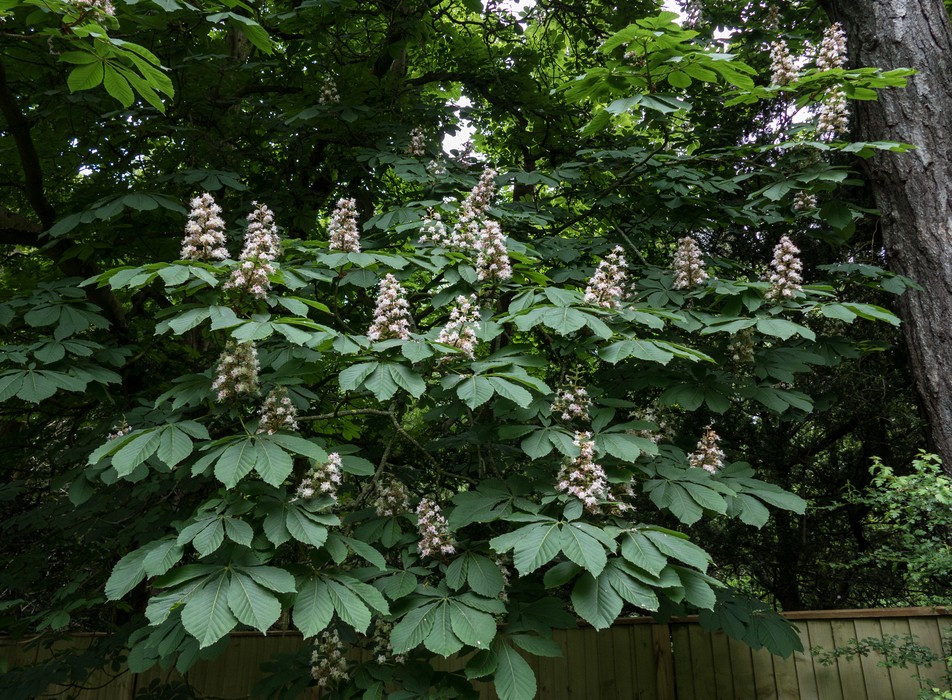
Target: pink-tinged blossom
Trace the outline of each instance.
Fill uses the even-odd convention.
[[[297,416],[297,410],[288,395],[287,387],[280,386],[271,390],[266,397],[259,411],[260,421],[256,432],[271,434],[283,430],[294,430],[298,429]]]
[[[497,174],[495,170],[487,167],[482,174],[479,181],[461,205],[459,218],[450,238],[450,247],[463,251],[477,251],[477,247],[485,230],[482,223],[495,191],[494,179]]]
[[[487,221],[483,227],[476,245],[477,259],[476,263],[477,277],[480,281],[494,283],[509,279],[513,275],[508,254],[505,243],[505,238],[498,223],[493,221]]]
[[[414,128],[410,133],[410,140],[405,150],[406,154],[415,157],[421,157],[426,155],[426,140],[425,135],[420,128]]]
[[[795,297],[802,287],[802,263],[799,257],[800,251],[787,236],[783,236],[775,247],[771,264],[770,287],[766,293],[766,298],[775,301],[781,301]]]
[[[323,631],[315,641],[311,661],[311,674],[319,688],[332,688],[349,677],[344,647],[336,629]]]
[[[244,247],[240,256],[239,267],[234,270],[231,277],[224,287],[244,290],[256,298],[265,299],[271,286],[269,276],[274,274],[275,270],[271,263],[281,254],[281,243],[274,221],[273,214],[267,206],[253,202],[255,209],[248,217],[248,223],[244,239]]]
[[[595,445],[589,432],[578,432],[573,442],[580,450],[580,456],[564,463],[557,477],[556,489],[577,498],[581,501],[586,510],[593,514],[599,514],[602,502],[614,500],[603,468],[595,462]]]
[[[357,222],[356,201],[352,198],[340,198],[328,224],[329,250],[344,252],[360,252],[360,236]]]
[[[452,236],[443,222],[440,214],[430,209],[424,218],[420,230],[420,240],[438,246],[448,248],[452,246]]]
[[[845,91],[841,88],[832,88],[826,92],[819,107],[816,131],[819,138],[826,140],[834,140],[836,136],[848,133],[849,129],[849,108]]]
[[[298,487],[296,494],[299,499],[309,500],[317,496],[329,496],[333,499],[337,499],[337,490],[342,482],[342,462],[339,453],[330,453],[326,462],[321,464],[315,464],[304,477]]]
[[[335,80],[331,77],[326,77],[323,82],[321,90],[318,99],[319,104],[326,106],[339,103],[340,99]]]
[[[384,479],[378,487],[378,491],[374,506],[377,514],[382,517],[393,517],[406,514],[410,511],[410,500],[408,491],[402,483],[394,479]]]
[[[823,37],[819,49],[816,63],[818,70],[823,71],[844,67],[847,60],[847,39],[840,23],[835,23],[824,31]]]
[[[220,216],[221,210],[210,193],[205,193],[192,199],[190,203],[191,209],[186,227],[180,255],[181,259],[212,261],[228,259],[229,254],[225,246],[226,240],[223,230],[225,225]]]
[[[591,401],[586,389],[580,386],[574,386],[558,390],[551,406],[551,412],[565,421],[578,420],[587,422],[589,418],[589,410],[591,406]]]
[[[115,12],[115,8],[110,0],[71,0],[71,3],[76,7],[85,11],[90,11],[94,13],[106,16],[114,16]]]
[[[395,655],[390,640],[393,624],[378,618],[374,620],[373,632],[370,638],[372,646],[371,653],[371,657],[377,664],[393,663],[399,665],[404,663],[406,659],[404,655]]]
[[[450,555],[455,553],[455,543],[449,529],[448,522],[441,512],[440,506],[430,499],[423,498],[416,510],[418,520],[418,531],[420,538],[417,547],[421,556],[427,558]]]
[[[797,72],[793,57],[788,48],[786,42],[782,39],[778,39],[771,45],[771,85],[782,86],[787,85],[797,79]]]
[[[705,281],[708,277],[703,265],[700,248],[692,237],[684,237],[678,240],[678,247],[673,259],[674,279],[673,288],[678,289],[692,289]]]
[[[476,304],[476,299],[472,296],[468,297],[461,295],[456,298],[454,307],[451,312],[450,319],[440,332],[437,341],[449,345],[458,349],[469,358],[473,359],[476,346],[478,342],[476,334],[476,328],[480,320],[479,308]]]
[[[755,349],[754,334],[752,329],[748,328],[740,331],[735,335],[731,339],[728,346],[728,351],[730,358],[733,362],[741,365],[753,363],[755,358]]]
[[[800,212],[810,211],[817,208],[818,204],[816,195],[802,190],[794,194],[793,203],[793,210]]]
[[[711,424],[706,427],[698,444],[695,452],[691,453],[688,458],[689,467],[703,469],[713,475],[717,473],[723,466],[725,455],[719,446],[719,437]]]
[[[132,427],[124,418],[122,423],[114,427],[112,432],[108,433],[107,440],[115,440],[126,436],[134,432]]]
[[[373,341],[379,341],[393,339],[409,339],[410,325],[410,319],[409,306],[404,288],[393,275],[388,273],[379,284],[374,317],[372,324],[366,336]]]
[[[216,392],[216,401],[220,402],[235,399],[241,394],[256,394],[259,388],[258,380],[259,366],[256,348],[252,342],[238,343],[234,341],[228,341],[217,362],[216,375],[211,388]]]
[[[624,297],[624,291],[623,286],[627,277],[627,262],[625,258],[623,249],[619,246],[615,246],[609,254],[601,261],[586,288],[584,296],[585,302],[609,309],[618,310]]]

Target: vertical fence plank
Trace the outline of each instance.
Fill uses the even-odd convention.
[[[636,668],[635,661],[635,653],[632,647],[632,625],[618,625],[603,633],[609,635],[610,643],[603,652],[600,648],[600,653],[611,657],[613,666],[614,679],[616,684],[615,697],[622,698],[637,698],[637,683],[635,677]]]
[[[867,696],[865,681],[863,675],[863,667],[861,662],[858,658],[848,659],[841,657],[837,661],[840,677],[840,682],[844,696],[849,700],[865,700]],[[849,645],[850,641],[857,638],[854,621],[849,619],[839,619],[831,621],[834,645],[840,647]]]
[[[725,633],[721,630],[709,634],[713,660],[716,696],[718,700],[733,700],[736,696],[734,686],[729,639]]]
[[[945,690],[952,690],[952,685],[949,681],[952,676],[952,616],[942,616],[937,618],[939,627],[941,640],[943,645],[943,657],[945,661],[945,669],[943,681],[939,687]]]
[[[815,673],[815,679],[820,700],[844,700],[839,674],[839,669],[835,661],[829,665],[823,665],[814,657],[813,662]],[[832,651],[834,644],[831,620],[809,620],[807,624],[812,647],[828,652]]]
[[[812,644],[810,637],[808,621],[802,621],[796,625],[803,648],[803,652],[794,652],[794,657],[799,691],[801,700],[819,700],[819,694],[816,681],[815,663],[810,651]]]
[[[890,678],[890,683],[895,697],[915,697],[920,687],[917,678],[920,672],[919,667],[913,665],[906,668],[894,667],[888,670]],[[900,643],[911,634],[908,619],[902,618],[883,618],[880,622],[880,626],[883,636],[898,636]]]
[[[773,656],[773,667],[775,682],[776,695],[779,700],[800,700],[801,697],[796,666],[796,662],[792,654],[786,658],[779,656]]]
[[[775,700],[777,696],[776,682],[773,665],[773,655],[765,649],[752,650],[752,654],[754,677],[754,697],[758,700]]]
[[[674,697],[678,700],[704,700],[696,697],[694,687],[692,651],[689,634],[689,625],[685,623],[670,623],[670,628],[675,687]]]
[[[740,700],[749,694],[750,689],[755,687],[755,680],[751,647],[736,639],[728,639],[728,646],[730,654],[731,668],[736,700]]]
[[[929,647],[937,654],[942,654],[942,640],[939,627],[939,618],[931,617],[927,618],[921,617],[909,618],[910,633],[916,637],[918,644]],[[924,679],[928,679],[936,685],[940,682],[945,668],[940,662],[936,662],[931,667],[919,666],[919,675]]]
[[[693,671],[694,691],[694,697],[700,700],[706,698],[716,698],[715,673],[711,635],[697,624],[689,624],[688,631]]]
[[[893,700],[895,696],[892,686],[889,670],[879,663],[884,660],[880,654],[872,654],[860,659],[863,671],[868,700]],[[857,640],[870,639],[883,639],[883,632],[879,620],[874,618],[855,620],[854,624]]]
[[[654,700],[658,698],[673,698],[673,668],[670,651],[670,640],[667,625],[628,625],[631,644],[632,673],[633,693],[631,697],[635,700]],[[656,654],[654,640],[656,629],[666,642],[667,655],[662,659]]]

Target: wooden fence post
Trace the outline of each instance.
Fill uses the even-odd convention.
[[[676,695],[674,675],[674,663],[672,651],[671,634],[669,624],[651,624],[652,630],[652,645],[655,659],[657,700],[676,700]]]

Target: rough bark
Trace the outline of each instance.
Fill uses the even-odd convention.
[[[929,420],[933,448],[942,456],[946,470],[952,475],[952,80],[952,29],[942,0],[825,0],[823,4],[833,20],[841,22],[848,35],[851,66],[874,66],[884,69],[911,67],[918,71],[906,88],[881,91],[879,101],[854,103],[854,137],[861,140],[894,140],[917,145],[916,151],[903,154],[881,153],[863,164],[881,215],[881,225],[890,269],[916,280],[925,290],[907,292],[900,301],[900,310],[917,386]]]

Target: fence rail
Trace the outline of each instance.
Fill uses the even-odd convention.
[[[797,626],[805,651],[784,659],[762,650],[755,651],[720,632],[710,633],[702,629],[695,618],[678,619],[663,625],[646,618],[621,620],[610,629],[598,632],[588,627],[554,632],[554,638],[563,649],[564,658],[526,657],[537,674],[539,700],[566,700],[583,698],[643,700],[912,700],[920,690],[919,678],[928,678],[947,689],[941,682],[951,670],[942,661],[932,665],[885,668],[879,656],[840,658],[830,665],[823,665],[808,651],[817,645],[828,651],[858,639],[914,636],[919,644],[942,656],[952,642],[952,610],[945,608],[909,608],[903,609],[800,612],[785,615]],[[199,664],[187,673],[187,682],[203,695],[219,698],[248,698],[255,683],[263,676],[258,666],[276,653],[297,651],[307,644],[298,633],[278,632],[264,637],[256,633],[233,633],[228,649],[216,660]],[[177,674],[154,669],[144,674],[119,673],[110,683],[110,672],[99,671],[86,682],[91,689],[78,693],[77,700],[131,700],[154,680],[179,679]],[[0,664],[7,667],[35,663],[73,648],[81,649],[95,642],[96,635],[77,635],[48,647],[36,644],[0,642]],[[496,697],[490,684],[480,683],[480,700],[492,700]],[[451,658],[438,664],[444,671],[462,667],[461,659]],[[51,687],[48,693],[64,697],[68,689]],[[301,697],[319,698],[316,689]]]

